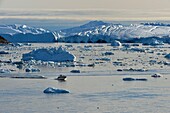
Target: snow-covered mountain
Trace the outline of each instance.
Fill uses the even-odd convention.
[[[161,40],[163,39],[165,41],[169,40],[170,32],[170,28],[169,24],[154,23],[150,23],[134,24],[128,26],[126,25],[106,23],[101,21],[93,21],[81,26],[63,30],[57,32],[58,36],[58,39],[56,39],[60,42],[110,42],[113,40],[117,39],[123,41],[136,41],[145,38],[158,38],[156,39]]]
[[[16,24],[14,25],[0,25],[0,35],[4,37],[4,38],[10,42],[54,42],[56,37],[55,36],[53,33],[47,30],[40,28],[35,28],[24,25],[20,25]]]

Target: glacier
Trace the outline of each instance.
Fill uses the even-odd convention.
[[[128,25],[116,24],[108,23],[101,21],[100,21],[94,20],[96,21],[91,21],[83,25],[67,29],[65,29],[57,31],[50,31],[42,28],[38,28],[30,27],[26,25],[0,25],[0,36],[4,37],[7,41],[12,42],[37,42],[37,43],[41,42],[45,43],[52,42],[56,42],[75,43],[110,43],[114,41],[115,40],[119,41],[122,43],[126,42],[127,43],[142,43],[150,45],[160,45],[166,43],[170,43],[170,24],[156,23],[148,23],[132,24]],[[149,43],[150,39],[154,43]]]

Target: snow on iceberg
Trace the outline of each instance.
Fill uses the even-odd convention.
[[[62,62],[71,61],[75,61],[76,57],[72,54],[68,52],[63,48],[62,47],[61,45],[59,48],[42,48],[35,50],[34,50],[29,53],[23,54],[22,59],[24,61],[36,60],[47,61]]]
[[[14,42],[54,42],[56,38],[55,34],[54,33],[47,30],[41,28],[37,28],[31,27],[24,25],[20,25],[16,24],[14,25],[0,25],[0,35],[2,36],[8,41],[13,43]]]
[[[50,87],[48,87],[48,88],[43,91],[43,92],[47,94],[52,94],[50,93],[54,94],[55,93],[56,94],[69,93],[69,91],[62,89],[58,89]]]

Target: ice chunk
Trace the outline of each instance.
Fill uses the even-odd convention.
[[[162,77],[162,75],[158,73],[156,73],[152,75],[150,76],[154,78],[158,78]]]
[[[69,91],[62,89],[58,89],[50,87],[49,87],[43,91],[44,93],[48,94],[52,93],[59,94],[65,93],[69,93]]]
[[[123,78],[123,81],[147,81],[147,79],[145,78],[133,78],[127,77],[129,78]]]
[[[166,55],[165,54],[165,58],[170,59],[170,53]]]
[[[159,45],[163,45],[165,44],[161,41],[154,38],[150,38],[143,40],[143,45],[149,45],[154,46]]]
[[[61,46],[58,48],[43,48],[31,51],[30,53],[23,54],[22,60],[25,61],[36,60],[39,61],[37,60],[46,61],[63,62],[70,61],[75,61],[76,57],[72,54],[68,52],[63,48]]]
[[[123,78],[123,81],[135,81],[135,79],[133,78]]]
[[[72,70],[69,72],[74,73],[80,73],[80,70]]]
[[[122,46],[122,45],[119,41],[115,40],[111,42],[111,46],[118,47]]]

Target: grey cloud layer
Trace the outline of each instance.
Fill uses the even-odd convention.
[[[152,19],[159,20],[165,20],[170,19],[170,17],[169,10],[164,10],[150,11],[152,10],[145,12],[146,11],[136,10],[137,11],[133,10],[42,10],[26,11],[19,10],[21,11],[13,10],[0,10],[0,18],[23,18],[38,19],[59,19],[84,20],[95,20],[93,19],[102,20],[140,20],[154,20]]]

